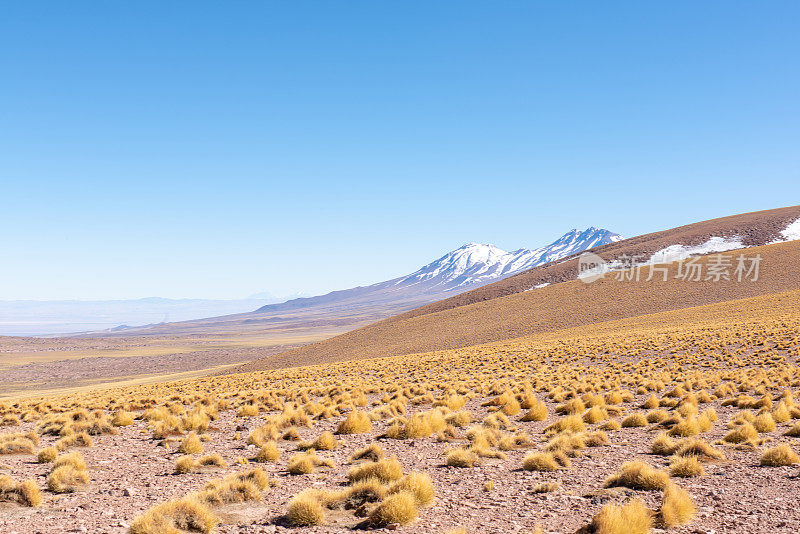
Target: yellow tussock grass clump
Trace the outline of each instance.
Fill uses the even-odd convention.
[[[413,494],[405,491],[401,491],[386,498],[369,514],[368,518],[371,525],[376,526],[384,526],[395,523],[402,525],[408,524],[416,518],[418,514],[416,500]]]
[[[69,466],[74,468],[78,470],[86,470],[87,466],[81,454],[77,452],[66,454],[57,457],[54,462],[53,469],[64,466]]]
[[[198,466],[194,458],[188,455],[180,456],[176,461],[175,466],[175,474],[183,474],[192,472],[196,470]]]
[[[704,474],[704,469],[702,464],[696,456],[687,456],[674,458],[670,464],[669,472],[671,476],[684,478],[697,477]]]
[[[473,451],[462,449],[453,449],[446,454],[446,465],[454,467],[460,467],[464,468],[468,467],[472,467],[478,462],[478,456]]]
[[[669,483],[665,489],[659,514],[659,519],[663,526],[670,527],[681,526],[691,521],[694,517],[696,513],[696,508],[691,499],[687,491],[673,483]]]
[[[87,472],[76,468],[70,465],[63,465],[53,469],[47,478],[47,485],[49,490],[55,493],[73,493],[89,483],[89,476]]]
[[[761,456],[760,461],[760,465],[774,467],[787,466],[800,463],[800,457],[788,444],[782,444],[764,451]]]
[[[154,534],[177,533],[183,531],[210,533],[219,522],[218,518],[203,504],[192,498],[185,498],[167,502],[155,506],[134,520],[130,527],[130,534]]]
[[[58,455],[58,450],[54,447],[47,447],[39,451],[37,458],[38,463],[49,463],[54,462]]]
[[[522,463],[523,469],[530,471],[556,471],[562,467],[551,452],[545,452],[543,453],[531,453],[525,456]]]
[[[115,412],[111,420],[111,424],[116,427],[133,425],[134,421],[133,414],[123,410]]]
[[[38,486],[33,479],[27,480],[18,484],[10,477],[6,475],[0,475],[0,501],[15,502],[28,507],[35,507],[40,505],[42,501],[42,496]]]
[[[638,413],[629,415],[622,420],[621,424],[623,428],[627,428],[642,427],[647,426],[648,423],[647,418],[644,414]]]
[[[380,460],[385,456],[382,448],[378,443],[373,443],[353,454],[350,458],[351,463],[364,460],[376,462]]]
[[[403,475],[403,471],[402,466],[396,456],[376,462],[371,462],[359,465],[350,469],[348,473],[348,478],[351,483],[364,480],[375,479],[385,483],[391,482],[400,479]]]
[[[336,432],[338,434],[356,434],[369,432],[371,429],[371,422],[368,414],[359,410],[355,410],[350,412],[346,418],[338,425]]]
[[[417,506],[426,507],[433,503],[435,491],[430,476],[425,473],[417,472],[412,472],[392,484],[389,489],[390,494],[396,493],[404,491],[411,493],[414,497]]]
[[[593,519],[590,525],[590,531],[599,534],[646,534],[651,531],[653,523],[653,514],[639,499],[635,499],[622,506],[610,504],[605,505]]]
[[[585,424],[581,416],[577,414],[573,414],[562,418],[558,420],[544,429],[544,433],[579,432],[583,432],[586,428]]]
[[[669,481],[669,476],[666,472],[658,470],[643,462],[639,461],[634,461],[623,464],[621,472],[608,478],[604,483],[604,487],[626,487],[636,490],[663,490]]]
[[[525,422],[530,422],[543,421],[547,418],[548,412],[546,404],[543,401],[537,400],[535,402],[528,410],[519,420]]]
[[[186,435],[179,446],[178,451],[184,454],[199,454],[203,452],[203,447],[202,442],[198,435],[194,432],[190,432],[190,433]]]
[[[751,423],[745,423],[738,426],[729,432],[723,437],[723,441],[734,444],[747,443],[755,443],[758,439],[758,432]]]
[[[300,492],[289,501],[287,517],[291,524],[297,526],[312,526],[324,524],[325,519],[325,511],[320,500],[320,491],[312,488]]]
[[[269,441],[263,445],[255,457],[255,461],[264,463],[267,462],[276,462],[280,458],[281,452],[277,445],[275,441]]]

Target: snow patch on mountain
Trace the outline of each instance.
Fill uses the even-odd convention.
[[[771,244],[796,240],[800,240],[800,218],[787,226],[781,233],[781,237],[774,240]]]
[[[694,246],[687,246],[679,244],[671,245],[654,253],[645,264],[662,264],[685,260],[693,256],[724,252],[746,247],[742,242],[742,238],[738,236],[733,237],[711,237],[705,243]]]

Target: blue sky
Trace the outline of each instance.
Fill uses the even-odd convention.
[[[190,2],[22,2],[4,5],[0,25],[0,299],[180,297],[238,298],[260,291],[314,293],[374,282],[404,274],[468,241],[490,242],[507,249],[544,245],[572,227],[600,226],[630,236],[719,216],[800,203],[800,38],[797,33],[800,5],[795,2],[282,2]]]

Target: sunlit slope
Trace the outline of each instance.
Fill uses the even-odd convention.
[[[741,253],[748,257],[762,256],[758,280],[687,281],[674,278],[678,273],[678,264],[671,264],[666,282],[659,273],[650,281],[617,281],[613,274],[590,284],[575,280],[424,315],[396,317],[323,341],[238,367],[239,371],[265,369],[362,358],[376,357],[455,348],[629,317],[775,293],[800,288],[800,242],[795,241],[745,249],[728,253],[734,257]],[[700,259],[705,271],[712,255]],[[642,270],[642,279],[647,278],[647,268]]]

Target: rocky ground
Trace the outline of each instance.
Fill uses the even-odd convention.
[[[605,503],[626,501],[636,494],[653,510],[658,507],[662,493],[623,489],[601,490],[604,478],[618,471],[621,463],[638,458],[656,467],[666,467],[669,459],[649,454],[649,446],[657,432],[647,427],[610,432],[612,446],[587,449],[568,469],[552,473],[522,471],[521,460],[530,449],[511,450],[505,460],[484,460],[474,468],[446,467],[443,453],[456,444],[438,443],[433,437],[413,440],[379,440],[388,455],[396,454],[406,471],[423,471],[432,476],[437,493],[434,505],[421,511],[419,520],[398,530],[410,533],[445,532],[460,525],[470,532],[492,533],[527,532],[539,525],[547,532],[570,533],[587,523]],[[248,431],[262,423],[262,417],[237,418],[228,410],[215,422],[204,452],[222,454],[230,467],[205,469],[202,473],[177,475],[172,473],[178,453],[157,445],[143,421],[119,429],[118,435],[96,436],[93,447],[76,449],[85,456],[92,481],[84,491],[65,495],[45,494],[45,502],[37,509],[0,502],[0,533],[9,534],[78,532],[125,533],[133,518],[153,505],[198,490],[208,480],[247,468],[235,463],[237,459],[253,457],[256,447],[244,445]],[[706,464],[706,474],[698,478],[675,480],[688,491],[698,508],[698,517],[689,525],[669,531],[687,533],[768,533],[800,531],[800,510],[796,505],[800,492],[798,467],[759,467],[759,450],[738,450],[724,446],[727,460]],[[385,429],[384,423],[375,423],[370,434],[339,436],[342,445],[334,451],[318,453],[336,462],[336,469],[318,468],[314,474],[294,476],[286,473],[286,463],[297,443],[280,441],[283,454],[277,463],[250,464],[264,468],[278,483],[256,505],[232,505],[219,509],[222,533],[307,532],[346,532],[357,524],[352,514],[332,515],[325,527],[290,528],[283,519],[289,498],[306,487],[335,488],[346,481],[347,459],[353,452],[374,441]],[[8,455],[0,457],[0,474],[10,474],[16,481],[34,477],[42,488],[50,466],[35,463],[35,455]],[[726,433],[725,423],[737,409],[713,404],[721,417],[712,431],[702,436],[711,442]],[[519,423],[519,429],[529,432],[540,447],[546,439],[540,430],[555,419],[549,402],[551,414],[546,422]],[[303,440],[334,428],[339,419],[317,423],[313,429],[300,429]],[[800,444],[798,438],[783,437],[786,423],[765,436],[778,443]],[[533,494],[533,487],[544,481],[561,481],[561,488],[553,493]],[[475,400],[464,407],[480,418],[488,413]],[[31,429],[31,423],[5,428],[3,432]],[[495,485],[489,492],[483,488],[488,481]],[[39,446],[45,447],[52,439],[45,437]]]

